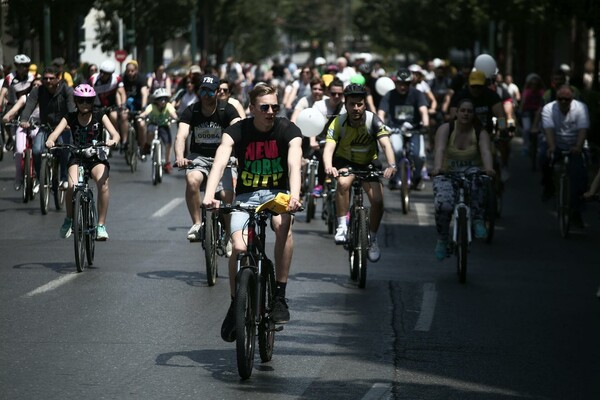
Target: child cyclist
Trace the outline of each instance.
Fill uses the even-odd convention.
[[[94,110],[93,106],[96,94],[93,88],[87,84],[81,84],[74,89],[73,94],[77,111],[66,115],[49,136],[46,142],[47,148],[52,148],[60,135],[68,126],[72,133],[72,141],[75,146],[84,147],[102,139],[103,128],[107,129],[111,138],[106,140],[106,146],[117,145],[120,141],[119,133],[112,124],[108,115],[98,110]],[[100,152],[86,160],[91,168],[91,176],[97,182],[98,200],[98,223],[96,239],[103,241],[108,239],[105,223],[109,200],[109,190],[108,181],[110,168],[105,153]],[[60,237],[67,238],[71,233],[73,211],[72,206],[73,185],[78,181],[78,165],[83,160],[71,156],[68,163],[68,189],[66,197],[66,211],[67,215],[60,229]]]
[[[165,145],[165,164],[164,169],[167,174],[173,170],[170,162],[171,154],[172,140],[170,132],[170,119],[176,120],[178,117],[175,107],[169,101],[170,96],[165,88],[157,88],[153,94],[153,103],[149,104],[143,112],[137,118],[148,118],[148,124],[147,131],[149,135],[147,142],[147,147],[145,153],[149,153],[149,144],[153,139],[154,129],[158,129],[159,137]]]

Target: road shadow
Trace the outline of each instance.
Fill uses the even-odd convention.
[[[155,271],[139,273],[138,272],[137,276],[147,279],[162,280],[174,280],[182,282],[190,286],[197,287],[208,287],[207,281],[206,274],[201,273],[197,272],[185,271],[181,271],[166,270],[162,271]]]
[[[36,270],[42,268],[46,268],[60,274],[68,274],[76,271],[76,266],[74,262],[72,263],[59,262],[57,263],[41,263],[29,262],[15,265],[11,268],[22,270]],[[95,267],[91,266],[86,266],[86,269],[95,269]]]

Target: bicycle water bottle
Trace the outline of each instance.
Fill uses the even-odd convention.
[[[82,165],[78,165],[78,182],[79,184],[83,184],[84,180],[84,166]]]

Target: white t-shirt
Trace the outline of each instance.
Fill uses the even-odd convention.
[[[571,102],[569,112],[565,115],[560,111],[558,102],[554,101],[544,106],[542,112],[542,124],[544,129],[554,129],[556,148],[563,150],[568,150],[576,145],[578,135],[580,129],[589,129],[590,126],[588,108],[585,104],[577,100],[573,99]]]

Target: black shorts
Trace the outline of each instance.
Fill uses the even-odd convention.
[[[96,157],[94,157],[87,159],[83,159],[75,157],[71,157],[68,162],[68,167],[72,166],[73,165],[79,165],[83,162],[90,170],[91,171],[96,165],[101,164],[105,165],[108,173],[110,170],[110,166],[107,160],[101,160]]]
[[[372,166],[374,170],[381,170],[382,166],[381,161],[377,159],[372,161],[370,164],[360,164],[355,163],[343,158],[334,156],[333,161],[333,166],[338,170],[346,168],[351,168],[357,170],[368,170],[370,165]],[[375,176],[371,177],[364,179],[369,182],[379,182],[379,177]]]

